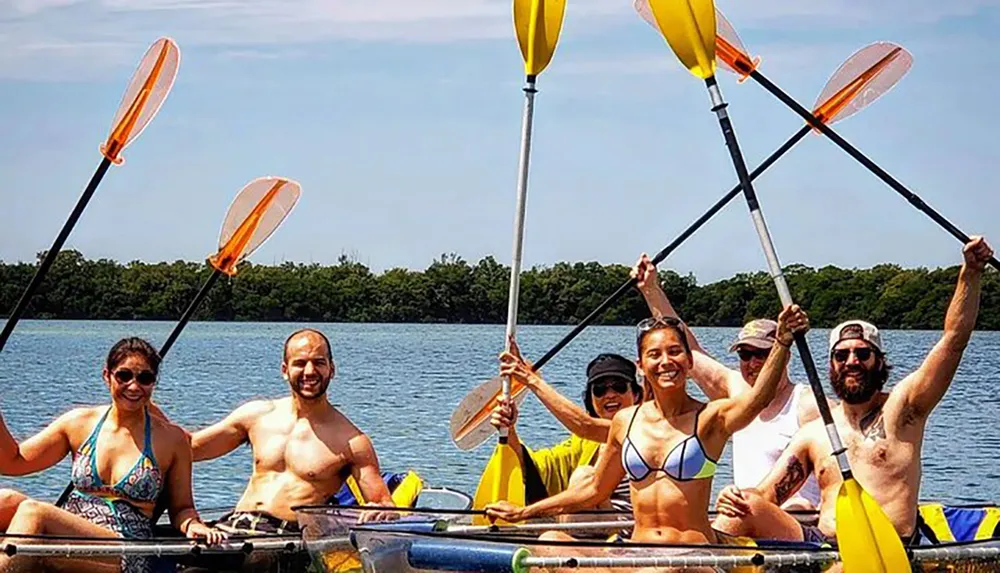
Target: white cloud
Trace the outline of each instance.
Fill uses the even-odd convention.
[[[267,57],[266,52],[278,46],[303,45],[340,39],[386,42],[448,42],[509,39],[512,33],[510,0],[0,0],[0,77],[65,78],[66,73],[78,78],[130,64],[158,35],[170,35],[184,46],[215,46],[239,56]],[[739,29],[808,29],[865,26],[888,22],[907,24],[933,23],[947,17],[969,15],[1000,5],[1000,0],[878,0],[758,0],[753,2],[726,0],[717,4]],[[621,30],[620,24],[636,19],[629,0],[573,0],[568,3],[564,35],[584,35]]]

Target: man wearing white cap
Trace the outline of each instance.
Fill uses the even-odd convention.
[[[882,390],[891,370],[878,329],[869,323],[857,319],[841,323],[832,330],[829,341],[829,374],[832,387],[841,401],[830,410],[844,445],[854,478],[877,502],[907,545],[933,541],[933,532],[919,520],[918,506],[921,471],[921,448],[928,417],[949,388],[978,317],[982,274],[994,252],[982,238],[973,238],[962,250],[964,260],[944,322],[944,332],[919,368],[886,392]],[[801,428],[772,471],[756,488],[737,490],[729,487],[720,494],[719,517],[712,526],[734,535],[821,543],[836,540],[835,506],[842,479],[822,420],[816,420]],[[818,527],[802,525],[778,506],[798,490],[810,473],[818,479],[822,495]]]
[[[733,435],[733,473],[735,488],[752,488],[761,482],[769,473],[799,428],[819,416],[815,400],[807,384],[792,384],[785,369],[774,398],[761,414],[746,427]],[[739,360],[739,370],[727,367],[710,356],[701,346],[690,328],[685,329],[694,359],[691,377],[710,399],[721,399],[738,395],[753,387],[775,341],[778,323],[769,319],[757,319],[746,324],[728,351],[737,353]],[[661,287],[656,275],[656,268],[643,253],[632,272],[640,291],[654,314],[679,318]],[[809,477],[796,494],[783,501],[782,506],[786,509],[814,509],[819,506],[820,492],[815,478]]]

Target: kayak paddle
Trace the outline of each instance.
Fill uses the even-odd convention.
[[[300,197],[301,187],[299,183],[285,178],[273,177],[262,177],[253,180],[244,186],[233,200],[225,218],[220,235],[218,252],[206,260],[215,269],[191,302],[159,351],[161,359],[165,356],[206,296],[210,289],[222,274],[236,276],[236,265],[248,257],[268,239],[291,211]],[[69,483],[55,504],[61,508],[74,486]]]
[[[694,75],[704,80],[740,182],[757,233],[782,304],[787,307],[794,303],[750,179],[720,90],[715,77],[716,21],[713,0],[650,0],[650,7],[660,32],[684,66]],[[835,425],[805,336],[801,332],[795,334],[795,340],[843,478],[836,505],[838,546],[845,571],[852,573],[864,571],[881,572],[894,572],[910,571],[909,560],[900,538],[882,510],[853,477],[848,459]],[[813,126],[823,126],[823,122],[811,119]]]
[[[849,155],[860,163],[885,183],[953,236],[965,245],[972,239],[892,176],[880,167],[831,128],[821,122],[797,102],[753,67],[740,69],[740,73],[750,77],[794,111]],[[1000,262],[993,256],[989,262],[995,269],[1000,270]],[[746,58],[745,54],[740,53],[737,57]]]
[[[119,165],[125,160],[119,155],[144,129],[160,108],[172,87],[179,67],[180,53],[176,43],[172,39],[164,37],[159,39],[150,46],[133,75],[113,119],[111,131],[107,140],[98,147],[104,157],[92,177],[50,248],[45,255],[29,284],[11,312],[0,335],[0,352],[3,349],[16,324],[23,314],[32,296],[39,286],[112,163]]]
[[[894,86],[909,71],[912,58],[903,48],[891,44],[874,43],[858,51],[840,66],[827,82],[815,104],[813,114],[827,123],[834,123],[852,115],[872,103]],[[481,384],[464,397],[453,413],[450,426],[450,434],[456,446],[463,450],[470,450],[482,444],[494,431],[488,420],[500,397],[500,378],[495,377]],[[537,372],[572,340],[636,285],[636,279],[630,278],[568,333],[531,367]],[[739,183],[669,244],[652,258],[653,265],[659,264],[743,190]],[[814,129],[807,124],[760,164],[750,175],[751,182],[755,179]],[[645,0],[637,0],[634,7],[656,29],[656,24]],[[527,387],[515,381],[511,385],[511,396],[519,403],[525,399]],[[732,46],[720,35],[716,37],[717,58],[724,63],[724,46]],[[733,32],[730,36],[732,43],[741,49],[728,48],[728,52],[743,53],[742,46]],[[887,63],[875,56],[887,51],[895,52],[893,59]],[[721,33],[724,20],[719,20]]]
[[[533,115],[533,103],[537,76],[547,67],[555,51],[565,12],[565,0],[513,0],[513,17],[515,32],[524,64],[526,78],[523,90],[525,94],[514,228],[512,263],[510,276],[505,346],[509,351],[516,329],[525,210]],[[487,464],[475,493],[473,507],[480,509],[495,501],[505,500],[517,505],[524,505],[525,498],[522,474],[517,455],[507,443],[507,428],[499,431],[498,452]],[[502,396],[509,398],[511,391],[511,382],[508,376],[502,380]],[[487,520],[482,515],[473,519],[484,524]]]

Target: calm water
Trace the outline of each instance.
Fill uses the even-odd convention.
[[[496,373],[496,357],[503,344],[503,325],[474,326],[448,325],[313,324],[331,336],[338,373],[330,387],[330,399],[371,436],[384,470],[415,469],[429,484],[449,486],[472,494],[492,448],[492,440],[467,453],[454,446],[447,431],[451,412],[467,391]],[[25,440],[72,406],[108,403],[107,391],[100,378],[101,364],[110,346],[122,336],[138,335],[160,345],[173,323],[23,321],[0,356],[0,412],[14,436]],[[282,341],[298,325],[267,323],[190,323],[166,359],[156,398],[174,420],[190,429],[202,428],[220,419],[249,399],[286,396],[288,389],[279,372]],[[957,503],[1000,502],[1000,468],[994,459],[1000,443],[1000,417],[1000,332],[976,332],[950,390],[931,418],[924,447],[925,463],[921,497]],[[631,327],[590,327],[543,369],[548,381],[578,401],[586,364],[597,352],[612,351],[631,357],[634,353]],[[241,447],[227,456],[194,465],[195,498],[200,508],[233,506],[243,491],[252,467],[249,447]],[[896,368],[893,381],[916,368],[939,336],[936,332],[890,331],[882,333]],[[523,404],[518,433],[526,443],[540,448],[564,439],[566,432],[532,395]],[[13,487],[44,500],[54,500],[69,479],[69,457],[56,466],[32,477],[0,477],[0,487]],[[570,329],[564,326],[521,327],[518,338],[525,356],[536,360]],[[700,328],[695,331],[711,353],[733,367],[737,360],[725,352],[737,329]],[[716,490],[731,482],[731,448],[726,448],[714,486]],[[825,356],[826,329],[810,332],[810,343],[815,356]],[[793,379],[802,382],[806,379],[797,357],[793,359]]]

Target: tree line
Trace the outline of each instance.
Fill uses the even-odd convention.
[[[334,265],[291,263],[270,266],[244,263],[235,277],[218,280],[193,319],[211,321],[377,322],[505,323],[510,269],[489,256],[472,265],[455,254],[444,254],[422,271],[396,268],[377,274],[364,265],[343,255]],[[25,318],[56,319],[177,320],[213,270],[205,264],[184,261],[152,263],[86,259],[79,251],[61,251],[26,311]],[[906,269],[889,263],[866,269],[816,268],[796,264],[784,268],[795,299],[808,311],[814,327],[829,327],[846,318],[863,317],[886,329],[940,329],[960,267]],[[630,266],[592,262],[562,263],[528,269],[522,273],[518,321],[522,324],[576,324],[628,279]],[[751,318],[776,316],[780,304],[771,278],[764,272],[746,273],[701,286],[692,275],[681,275],[661,266],[659,278],[679,313],[693,326],[739,326]],[[0,263],[0,314],[12,310],[37,268],[37,263]],[[609,308],[597,323],[612,325],[634,324],[649,314],[642,298],[635,289]],[[1000,330],[1000,277],[990,269],[985,276],[978,329]]]

